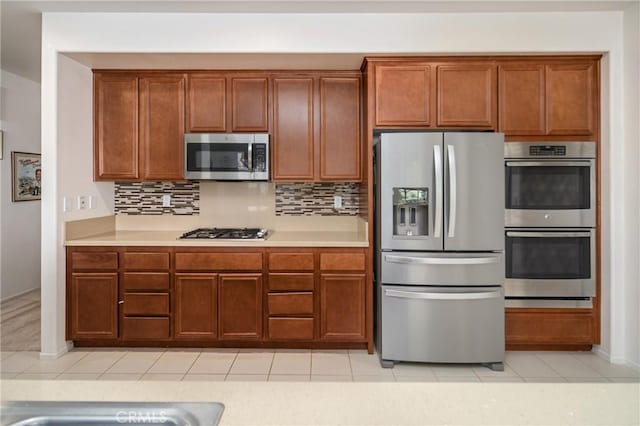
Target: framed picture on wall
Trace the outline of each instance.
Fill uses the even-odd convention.
[[[11,152],[12,162],[12,201],[16,202],[22,201],[41,200],[41,154],[18,152]]]

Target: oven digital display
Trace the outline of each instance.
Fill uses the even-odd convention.
[[[534,145],[529,147],[529,156],[566,156],[566,146],[562,145]]]

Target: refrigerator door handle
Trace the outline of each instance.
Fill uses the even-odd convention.
[[[434,186],[435,196],[435,205],[434,232],[434,238],[439,238],[442,230],[443,212],[443,187],[442,154],[440,145],[438,144],[433,146],[434,154],[435,188]]]
[[[448,238],[454,238],[457,212],[457,173],[456,166],[455,147],[452,145],[448,145],[447,148],[448,153],[449,173],[449,205]]]
[[[468,257],[466,258],[462,257],[458,258],[452,257],[447,258],[443,257],[429,257],[425,258],[421,257],[414,257],[390,255],[385,255],[384,257],[386,262],[394,263],[409,264],[445,265],[470,265],[493,264],[500,263],[500,256],[486,257]]]
[[[502,296],[501,291],[483,292],[453,293],[429,293],[405,291],[386,289],[385,292],[385,296],[400,298],[411,299],[445,300],[471,300],[484,299],[501,298]]]

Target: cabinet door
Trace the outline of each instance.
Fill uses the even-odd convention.
[[[499,130],[507,135],[545,135],[545,72],[544,65],[536,64],[510,64],[500,66],[498,78],[499,84],[498,96],[499,114]]]
[[[181,76],[163,76],[145,77],[140,79],[140,143],[142,179],[147,180],[183,180],[184,163],[184,129],[185,77]]]
[[[262,274],[219,274],[219,331],[220,339],[232,340],[259,339],[262,335]]]
[[[114,339],[118,337],[117,329],[118,303],[118,284],[117,273],[73,273],[71,277],[70,300],[70,322],[71,338],[80,340],[89,339]]]
[[[320,78],[320,179],[325,180],[341,180],[356,181],[360,180],[360,148],[361,144],[360,121],[360,78]]]
[[[375,71],[375,81],[376,125],[383,126],[430,126],[431,68],[427,65],[395,66],[376,66]]]
[[[174,299],[174,338],[179,339],[194,339],[201,340],[217,338],[217,321],[218,307],[217,274],[175,274]]]
[[[232,98],[232,132],[268,132],[268,82],[267,78],[231,78]]]
[[[492,64],[450,64],[446,65],[439,65],[437,69],[437,127],[473,127],[494,128],[497,107],[495,94],[496,90],[496,67]]]
[[[546,66],[546,115],[547,133],[551,135],[592,135],[595,130],[596,89],[595,67],[593,61],[564,64],[552,64]]]
[[[222,76],[202,75],[190,75],[188,81],[187,124],[189,132],[222,132],[226,131],[226,78]]]
[[[363,340],[365,336],[365,274],[322,274],[320,285],[320,339],[325,340]]]
[[[275,78],[273,82],[274,89],[274,136],[272,149],[273,157],[273,166],[272,179],[288,181],[308,181],[314,179],[314,137],[313,114],[313,78]]]
[[[94,180],[137,179],[139,175],[138,158],[138,78],[134,75],[106,74],[95,74],[94,79]]]

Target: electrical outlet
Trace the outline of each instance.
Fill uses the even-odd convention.
[[[334,207],[335,209],[339,209],[342,208],[342,196],[338,195],[335,195],[334,198]]]
[[[83,195],[77,197],[77,201],[78,207],[79,210],[83,210],[88,208],[88,197]]]
[[[171,197],[169,194],[166,194],[162,195],[162,207],[171,207]]]

